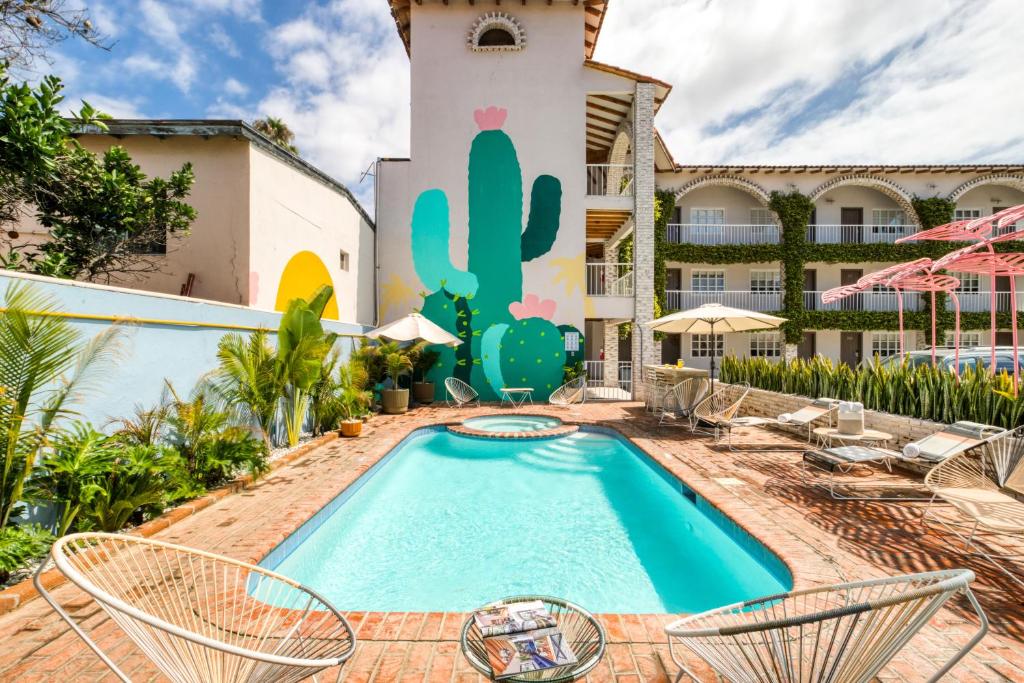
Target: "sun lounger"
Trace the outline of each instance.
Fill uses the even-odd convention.
[[[782,414],[775,418],[771,418],[756,416],[746,416],[733,418],[730,422],[728,443],[731,450],[732,448],[731,433],[732,429],[743,427],[778,427],[782,426],[797,427],[807,426],[808,442],[810,442],[813,421],[827,417],[829,426],[832,424],[832,414],[837,410],[839,403],[838,399],[819,398],[803,408],[790,414]],[[793,448],[781,450],[799,450]]]
[[[847,473],[856,466],[874,464],[882,465],[891,470],[892,463],[898,461],[935,465],[949,458],[982,445],[1006,433],[1002,428],[966,421],[959,421],[917,441],[907,444],[902,451],[870,446],[856,445],[837,447],[805,452],[802,461],[802,474],[804,483],[826,489],[832,498],[839,500],[929,500],[929,497],[881,496],[850,496],[837,491],[835,487],[835,473]],[[829,475],[824,483],[819,477],[807,477],[810,469]]]

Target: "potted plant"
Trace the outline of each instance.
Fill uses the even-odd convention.
[[[435,387],[433,382],[427,380],[427,374],[437,361],[439,353],[431,349],[427,348],[425,344],[417,344],[410,355],[413,366],[413,374],[414,380],[412,386],[413,395],[417,403],[428,405],[434,401],[435,393]],[[420,381],[414,381],[418,373]]]
[[[355,437],[360,435],[363,422],[363,415],[367,413],[373,399],[372,392],[365,389],[369,377],[365,367],[356,359],[351,359],[339,368],[338,387],[338,401],[343,417],[339,424],[339,433],[345,437]]]
[[[409,401],[409,389],[399,388],[399,378],[410,372],[412,368],[412,364],[407,354],[400,351],[395,351],[386,355],[384,364],[388,375],[392,383],[392,387],[381,391],[383,411],[388,414],[399,414],[407,412]]]

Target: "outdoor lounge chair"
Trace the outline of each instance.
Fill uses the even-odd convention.
[[[1009,557],[992,554],[982,549],[974,542],[980,531],[1001,535],[1024,536],[1024,503],[1001,489],[997,472],[991,467],[986,467],[985,458],[975,458],[965,452],[948,459],[931,470],[925,478],[925,485],[932,494],[932,500],[922,515],[922,524],[926,524],[934,502],[940,500],[954,506],[968,521],[966,525],[959,525],[936,514],[931,516],[964,543],[964,552],[975,552],[1024,588],[1024,580],[998,561]],[[1020,438],[1009,433],[989,444],[994,446],[1005,440]],[[1024,474],[1024,463],[1018,463],[1017,470]]]
[[[724,431],[731,436],[733,421],[750,390],[749,383],[737,383],[715,392],[702,400],[696,405],[689,416],[691,433],[696,433],[702,424],[710,426],[713,430],[713,434],[716,441],[720,439],[720,433]],[[730,396],[735,390],[739,390],[739,397],[734,399]]]
[[[980,446],[1007,433],[1003,428],[966,421],[959,421],[928,436],[906,445],[901,452],[880,447],[852,445],[805,452],[801,464],[802,476],[805,484],[824,488],[835,500],[891,500],[895,501],[930,500],[930,496],[918,497],[894,496],[862,496],[844,495],[835,489],[835,473],[847,473],[859,465],[880,464],[891,470],[892,462],[901,461],[934,466],[954,456]],[[828,474],[827,482],[821,482],[819,477],[813,477],[814,481],[809,481],[808,470],[814,470]]]
[[[726,606],[680,619],[666,627],[672,658],[680,668],[676,682],[686,673],[694,680],[705,680],[689,669],[678,646],[683,645],[708,663],[720,676],[736,683],[760,683],[764,681],[799,681],[803,683],[852,683],[873,680],[878,673],[955,593],[964,593],[980,620],[980,628],[928,681],[937,681],[954,667],[988,632],[988,619],[968,586],[975,576],[970,570],[959,569],[917,574],[799,590]]]
[[[728,443],[731,451],[733,448],[731,436],[732,429],[743,427],[772,427],[787,426],[802,427],[806,426],[809,444],[812,433],[812,426],[814,421],[823,418],[827,418],[830,427],[832,423],[832,415],[838,408],[840,402],[836,399],[819,398],[803,408],[791,414],[782,414],[775,418],[752,416],[734,417],[729,424],[729,436]],[[781,448],[773,448],[770,450],[801,450],[790,447],[783,447]]]
[[[674,385],[665,395],[661,402],[659,425],[665,424],[666,420],[672,420],[689,419],[690,415],[697,404],[705,398],[710,388],[710,383],[707,378],[699,377],[684,380]]]
[[[61,537],[49,552],[59,571],[97,603],[163,674],[176,683],[256,681],[290,682],[304,680],[329,667],[340,667],[355,651],[356,639],[349,625],[338,611],[317,594],[292,580],[260,567],[206,552],[142,537],[102,533],[83,533]],[[46,591],[40,576],[47,563],[43,561],[33,580],[38,592],[100,658],[122,682],[132,681]]]
[[[553,392],[549,397],[549,403],[553,405],[564,406],[584,403],[586,398],[586,393],[587,381],[585,376],[580,376],[564,384]]]
[[[448,407],[463,407],[474,403],[479,406],[480,405],[479,394],[467,383],[455,377],[450,377],[445,380],[446,395],[445,399]]]

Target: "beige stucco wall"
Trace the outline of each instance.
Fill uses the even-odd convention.
[[[269,153],[254,146],[249,150],[251,208],[253,237],[249,246],[247,281],[250,304],[259,308],[274,309],[277,303],[278,286],[289,260],[301,251],[312,251],[326,267],[336,294],[340,321],[372,325],[374,321],[374,294],[373,269],[374,234],[370,225],[343,194],[314,178],[299,172]],[[343,249],[348,255],[348,270],[342,270],[340,254]]]
[[[712,186],[699,188],[685,194],[677,203],[677,207],[680,211],[680,223],[691,223],[691,209],[697,208],[704,209],[725,209],[725,224],[745,225],[752,223],[751,210],[765,208],[752,194],[730,187]]]

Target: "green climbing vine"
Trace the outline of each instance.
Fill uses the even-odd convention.
[[[806,229],[814,209],[813,199],[795,190],[787,193],[773,191],[770,196],[769,207],[778,217],[782,227],[781,238],[783,293],[783,313],[787,320],[783,327],[783,332],[787,343],[799,343],[803,330],[803,308],[804,265],[807,257],[806,240]]]

